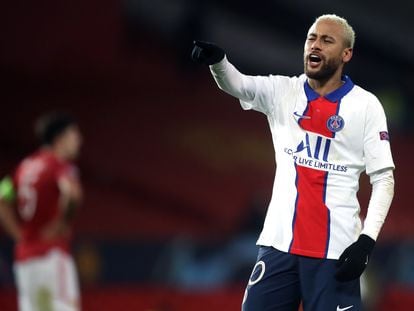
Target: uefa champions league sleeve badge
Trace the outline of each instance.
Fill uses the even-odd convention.
[[[337,115],[332,115],[332,116],[328,118],[327,123],[326,122],[327,127],[330,131],[335,133],[343,129],[344,125],[344,120],[341,116]]]

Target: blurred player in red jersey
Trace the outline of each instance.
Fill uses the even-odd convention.
[[[80,131],[74,119],[64,113],[50,113],[40,118],[36,124],[36,133],[43,144],[40,149],[27,157],[20,163],[12,176],[5,177],[0,184],[0,220],[4,228],[16,242],[15,253],[15,275],[18,292],[19,311],[41,311],[45,310],[62,311],[80,311],[80,299],[76,269],[74,262],[70,254],[71,222],[76,208],[82,201],[82,191],[77,169],[71,162],[77,158],[80,148],[82,139]]]

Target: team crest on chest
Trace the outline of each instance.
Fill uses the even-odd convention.
[[[342,117],[338,115],[331,115],[333,116],[329,117],[326,124],[328,129],[333,132],[337,132],[343,129],[345,123]]]

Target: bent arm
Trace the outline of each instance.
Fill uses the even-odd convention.
[[[256,85],[253,76],[245,75],[241,73],[224,57],[221,61],[217,63],[210,66],[210,70],[219,88],[229,94],[244,101],[252,101],[255,97],[256,89]]]
[[[47,226],[43,229],[42,235],[45,240],[51,240],[69,235],[71,231],[70,226],[70,222],[75,217],[76,211],[82,200],[82,190],[80,182],[76,179],[71,178],[68,176],[61,176],[58,181],[58,186],[60,194],[59,206],[61,210],[61,217],[57,218]]]
[[[75,178],[71,178],[66,176],[62,176],[58,181],[58,185],[60,192],[60,205],[63,212],[63,217],[65,221],[69,221],[73,218],[76,208],[80,205],[83,198],[83,194],[82,189],[80,182]]]
[[[394,194],[394,184],[393,169],[387,169],[370,174],[370,182],[372,185],[372,192],[370,200],[362,234],[366,234],[373,239],[376,240],[389,210]]]

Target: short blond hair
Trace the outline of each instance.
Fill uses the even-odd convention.
[[[338,16],[334,14],[325,14],[316,18],[314,24],[322,20],[327,20],[332,21],[338,24],[343,27],[345,43],[347,47],[352,48],[354,47],[355,39],[355,33],[353,29],[345,18]]]

